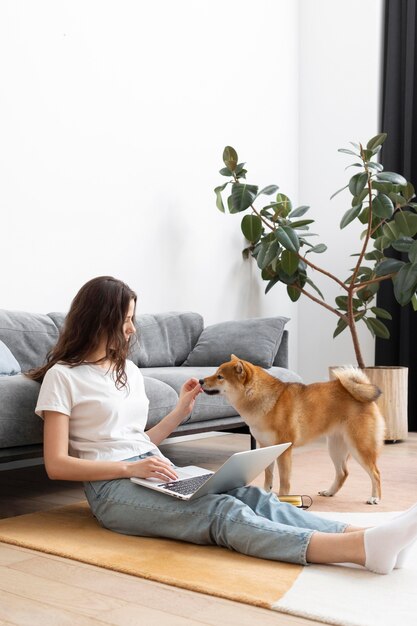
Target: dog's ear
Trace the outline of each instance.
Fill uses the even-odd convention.
[[[244,375],[246,374],[245,369],[243,363],[235,357],[236,359],[236,364],[235,362],[234,367],[236,374],[240,377],[246,376]]]
[[[239,359],[236,355],[232,354],[231,355],[231,359],[232,361],[239,360]]]

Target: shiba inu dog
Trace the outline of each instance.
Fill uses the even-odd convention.
[[[318,492],[324,496],[333,496],[339,491],[348,476],[347,461],[350,453],[368,473],[371,480],[372,489],[368,504],[377,504],[381,497],[380,473],[377,466],[377,458],[384,441],[385,422],[375,402],[381,392],[378,387],[372,384],[361,370],[351,367],[334,370],[335,380],[307,385],[299,383],[284,383],[269,374],[263,369],[233,355],[230,361],[221,365],[213,375],[199,381],[206,394],[223,394],[248,425],[252,434],[260,446],[267,446],[289,441],[294,444],[277,459],[280,481],[279,495],[290,494],[290,481],[293,446],[300,446],[323,435],[327,435],[329,453],[335,467],[335,478],[329,489]],[[265,489],[272,490],[273,464],[265,472]]]

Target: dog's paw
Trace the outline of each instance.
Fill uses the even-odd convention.
[[[271,492],[272,490],[272,485],[270,485],[264,484],[264,490],[267,492]]]
[[[371,505],[375,505],[379,504],[380,500],[378,497],[370,496],[366,502],[366,503]]]
[[[328,490],[322,490],[324,491],[319,491],[318,494],[319,495],[327,497],[332,497],[334,494]]]

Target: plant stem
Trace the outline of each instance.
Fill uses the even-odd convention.
[[[360,347],[354,314],[353,301],[353,297],[356,290],[355,287],[355,282],[363,259],[365,255],[369,240],[372,226],[372,194],[371,175],[363,154],[363,149],[361,144],[360,148],[361,152],[361,156],[367,176],[367,180],[369,200],[369,212],[367,230],[362,249],[359,256],[348,288],[347,309],[348,324],[352,339],[356,358],[359,368],[363,369],[365,366]]]
[[[292,287],[296,288],[298,291],[315,302],[317,303],[342,319],[348,324],[348,320],[347,316],[341,313],[336,309],[327,304],[321,300],[320,300],[299,286],[293,283]]]
[[[345,283],[344,283],[335,276],[334,275],[319,267],[312,263],[311,261],[307,260],[306,256],[302,257],[299,253],[297,256],[313,269],[325,275],[334,281],[345,290],[348,291],[348,288]]]
[[[368,285],[377,283],[387,279],[391,279],[396,275],[393,273],[386,275],[367,281],[353,285],[352,290],[355,291],[359,290]]]

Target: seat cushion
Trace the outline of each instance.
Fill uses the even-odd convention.
[[[234,321],[228,321],[208,326],[201,333],[196,345],[185,360],[184,365],[193,367],[204,366],[217,366],[229,360],[233,354],[256,365],[266,368],[270,368],[278,351],[286,322],[289,318],[281,317],[257,318]]]

